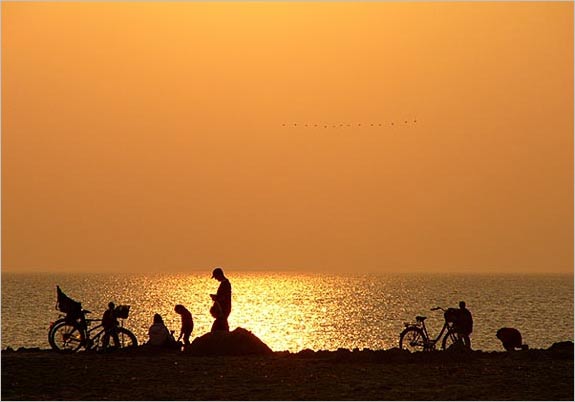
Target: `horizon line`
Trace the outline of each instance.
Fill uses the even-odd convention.
[[[407,271],[335,271],[321,270],[309,271],[294,269],[260,269],[256,268],[248,269],[224,269],[225,274],[240,273],[299,274],[316,275],[423,275],[471,275],[475,276],[486,275],[494,276],[517,275],[531,275],[535,276],[550,275],[557,275],[574,276],[575,272],[551,271],[532,271],[528,272],[516,271],[502,272],[501,270],[493,271],[472,271],[468,272],[462,271],[425,271],[421,270]],[[212,268],[206,269],[171,270],[161,271],[115,271],[111,270],[101,271],[84,271],[60,270],[33,270],[23,271],[2,269],[0,274],[12,274],[16,275],[35,274],[59,274],[98,275],[153,274],[186,274],[207,273],[211,272]]]
[[[97,3],[161,3],[165,4],[172,3],[358,3],[449,3],[541,3],[573,3],[575,0],[438,0],[345,0],[55,0],[2,0],[3,3]]]

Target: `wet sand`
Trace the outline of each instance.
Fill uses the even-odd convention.
[[[141,350],[100,354],[93,353],[61,354],[47,350],[2,351],[2,388],[1,395],[3,400],[574,400],[573,343],[554,344],[550,349],[511,352],[455,352],[411,353],[394,349],[387,351],[359,351],[315,352],[307,350],[298,353],[276,352],[268,356],[237,356],[201,357],[179,352],[152,354]]]

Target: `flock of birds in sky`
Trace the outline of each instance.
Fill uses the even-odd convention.
[[[342,128],[340,129],[349,128],[367,127],[370,128],[388,127],[401,126],[412,126],[417,124],[417,120],[405,120],[402,122],[393,122],[395,121],[384,123],[296,123],[298,122],[290,123],[283,123],[281,127],[290,128],[319,128],[330,129]]]

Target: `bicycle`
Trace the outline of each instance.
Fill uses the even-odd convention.
[[[433,307],[431,311],[442,310],[444,313],[444,324],[439,334],[433,340],[430,336],[425,324],[426,316],[416,316],[416,323],[404,323],[406,328],[400,333],[399,346],[401,350],[408,350],[412,352],[417,351],[430,351],[434,350],[438,341],[443,337],[441,346],[442,350],[446,350],[453,345],[462,342],[460,337],[454,328],[454,324],[457,314],[457,309],[452,308],[444,309],[440,307]]]
[[[58,287],[58,303],[57,308],[64,314],[60,314],[60,318],[50,324],[48,335],[49,344],[54,350],[62,352],[76,352],[81,349],[102,351],[106,349],[112,349],[111,343],[104,344],[105,331],[101,319],[97,319],[85,318],[91,312],[81,308],[81,303],[75,301],[64,295]],[[115,310],[116,317],[121,319],[120,326],[116,328],[119,343],[113,342],[116,349],[123,348],[134,347],[138,345],[136,336],[129,330],[123,327],[123,319],[128,317],[130,306],[117,306]]]

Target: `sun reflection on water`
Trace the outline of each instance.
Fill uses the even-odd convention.
[[[232,285],[232,311],[229,319],[230,329],[241,327],[251,331],[275,351],[288,350],[294,352],[307,348],[321,350],[351,349],[355,348],[386,349],[397,346],[399,333],[405,321],[412,321],[415,315],[427,315],[432,336],[442,326],[442,315],[428,311],[433,306],[452,306],[465,299],[474,315],[475,329],[472,337],[475,347],[486,350],[498,350],[501,346],[493,334],[502,326],[518,326],[531,346],[549,346],[552,342],[573,339],[573,277],[514,277],[414,275],[339,275],[245,272],[225,272]],[[131,305],[130,316],[123,324],[135,333],[140,343],[146,342],[148,329],[155,313],[161,314],[167,326],[178,334],[181,318],[172,310],[176,304],[184,304],[193,314],[195,325],[192,337],[200,336],[210,331],[213,319],[208,312],[212,302],[209,293],[215,293],[219,284],[208,272],[188,274],[134,274],[2,275],[2,346],[48,347],[46,336],[48,323],[58,317],[54,309],[56,283],[72,297],[83,302],[83,307],[93,311],[91,316],[100,317],[109,301]]]

